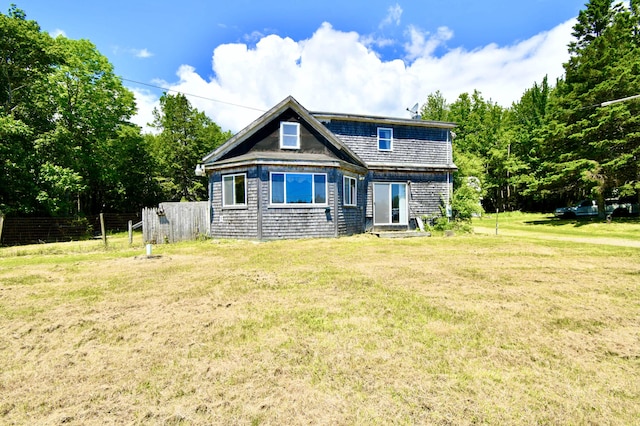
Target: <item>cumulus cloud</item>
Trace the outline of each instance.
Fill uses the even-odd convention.
[[[173,90],[196,94],[216,101],[192,97],[191,104],[203,111],[224,129],[238,131],[288,95],[292,95],[309,110],[407,117],[406,108],[418,102],[423,103],[429,94],[439,89],[451,103],[462,93],[478,90],[487,98],[506,106],[519,99],[525,90],[548,75],[551,81],[563,74],[562,64],[568,60],[567,45],[571,38],[572,20],[548,31],[508,46],[492,44],[471,51],[461,48],[449,48],[444,44],[454,37],[453,31],[445,27],[439,28],[434,35],[411,26],[407,29],[404,58],[385,60],[375,49],[375,42],[354,32],[337,31],[328,23],[323,23],[309,39],[297,40],[272,34],[263,37],[252,47],[242,43],[220,45],[213,50],[212,62],[213,78],[205,79],[192,66],[184,65],[177,70],[178,82],[166,83]],[[150,107],[149,98],[144,98],[145,104],[138,106],[141,112]],[[210,70],[202,70],[203,74],[208,75]]]

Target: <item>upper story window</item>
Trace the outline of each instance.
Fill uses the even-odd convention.
[[[280,122],[280,148],[285,149],[300,149],[300,124],[292,122]]]
[[[391,151],[393,144],[393,129],[389,128],[377,128],[378,144],[378,149],[381,151]]]
[[[343,185],[343,204],[346,206],[357,206],[357,180],[352,177],[344,176]]]
[[[223,195],[223,206],[227,207],[230,206],[246,206],[247,202],[246,201],[246,174],[236,174],[232,175],[227,175],[223,176],[222,197]]]

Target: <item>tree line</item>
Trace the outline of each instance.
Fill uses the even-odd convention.
[[[164,95],[154,113],[155,134],[145,134],[130,121],[136,110],[134,96],[114,73],[113,67],[91,42],[84,40],[72,40],[62,36],[55,38],[42,31],[37,22],[28,20],[24,11],[12,4],[7,14],[0,15],[0,214],[11,215],[83,216],[104,212],[131,212],[162,201],[199,200],[207,197],[206,181],[194,175],[195,166],[202,156],[231,136],[201,112],[194,109],[183,95]]]
[[[191,105],[184,95],[164,94],[154,112],[154,133],[145,133],[130,121],[136,110],[134,96],[114,73],[111,63],[89,41],[49,36],[35,21],[27,19],[24,11],[12,5],[6,15],[0,13],[0,214],[19,215],[79,216],[107,212],[131,212],[162,201],[199,200],[207,198],[206,179],[196,176],[193,169],[202,157],[232,136]],[[454,160],[459,169],[454,178],[453,212],[463,220],[478,209],[480,199],[485,211],[504,210],[547,211],[558,205],[593,197],[603,204],[606,197],[636,197],[640,192],[640,98],[607,105],[608,101],[640,94],[640,0],[632,0],[628,6],[609,0],[589,0],[577,18],[564,76],[551,84],[547,79],[533,83],[511,107],[502,107],[477,91],[462,94],[451,104],[438,91],[429,95],[421,109],[422,119],[455,122]]]
[[[564,65],[564,76],[551,85],[547,78],[526,90],[518,101],[506,109],[485,98],[480,92],[462,94],[450,105],[439,92],[430,94],[421,110],[423,119],[458,122],[454,144],[454,160],[459,168],[453,187],[462,192],[453,202],[463,203],[474,197],[481,198],[486,211],[501,210],[549,211],[555,207],[587,198],[596,199],[602,209],[605,198],[626,197],[638,201],[640,190],[640,100],[633,97],[640,94],[640,0],[632,0],[628,6],[609,0],[590,0],[580,12],[572,32],[573,39],[568,47],[569,59]],[[621,102],[610,103],[608,101],[631,98]],[[468,204],[457,209],[470,209]]]

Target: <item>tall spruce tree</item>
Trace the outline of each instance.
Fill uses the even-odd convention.
[[[591,0],[580,14],[573,33],[575,40],[569,45],[570,59],[565,65],[565,78],[559,82],[549,104],[551,113],[542,133],[543,162],[540,171],[537,189],[548,196],[558,195],[569,201],[584,197],[596,197],[604,213],[604,197],[617,193],[626,194],[638,192],[638,141],[640,101],[623,102],[608,106],[602,106],[606,102],[640,93],[640,58],[637,40],[638,25],[637,2],[633,2],[631,10],[627,9],[621,4],[613,4],[612,0]]]

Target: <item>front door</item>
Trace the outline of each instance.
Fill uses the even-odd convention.
[[[373,183],[374,191],[373,195],[374,211],[374,225],[408,225],[408,220],[407,185],[404,183]]]

